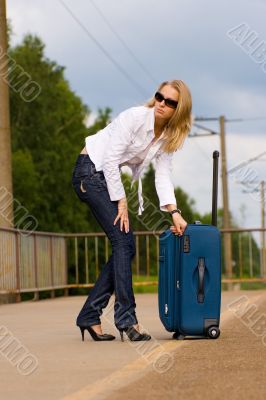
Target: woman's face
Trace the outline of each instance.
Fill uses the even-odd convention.
[[[155,117],[156,119],[165,120],[166,124],[170,119],[175,111],[175,109],[170,107],[165,104],[165,99],[160,102],[156,100],[155,103],[154,109]],[[178,91],[171,86],[170,85],[166,85],[161,89],[160,88],[159,93],[166,99],[170,99],[176,101],[178,101],[179,94]]]

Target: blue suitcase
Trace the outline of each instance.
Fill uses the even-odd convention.
[[[158,289],[159,301],[159,314],[162,322],[167,331],[174,332],[173,338],[182,339],[186,336],[195,336],[206,337],[216,339],[221,334],[219,329],[221,296],[221,244],[220,231],[216,228],[217,220],[217,197],[218,175],[218,163],[219,151],[214,151],[213,156],[213,185],[212,208],[212,225],[205,225],[197,221],[193,224],[188,224],[182,236],[176,236],[168,229],[160,235],[159,274],[159,285]]]

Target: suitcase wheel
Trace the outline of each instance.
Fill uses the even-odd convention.
[[[212,326],[208,328],[207,334],[209,338],[213,339],[217,339],[220,335],[220,330],[219,328],[215,326]]]
[[[179,340],[183,340],[185,338],[184,334],[183,336],[180,332],[175,332],[173,335],[173,339]]]

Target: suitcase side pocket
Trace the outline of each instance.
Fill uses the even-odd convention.
[[[169,261],[167,255],[167,249],[165,245],[161,245],[160,250],[160,254],[159,259],[160,263],[159,276],[159,310],[160,318],[164,326],[167,331],[172,332],[172,326],[171,309],[171,305],[169,308],[169,267],[168,263]]]
[[[167,268],[166,255],[165,246],[163,246],[162,245],[161,250],[159,257],[160,266],[161,276],[161,280],[163,283],[163,294],[162,305],[162,309],[164,316],[168,317],[168,273]]]

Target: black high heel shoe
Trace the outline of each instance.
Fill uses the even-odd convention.
[[[119,330],[120,334],[122,343],[124,341],[123,334],[123,332],[125,332],[130,340],[131,341],[146,341],[151,339],[151,336],[147,334],[143,333],[139,333],[133,326],[129,326],[131,327],[121,328]]]
[[[81,333],[82,337],[82,341],[84,341],[84,331],[87,330],[90,334],[93,340],[98,341],[110,341],[115,339],[115,336],[114,336],[110,334],[105,334],[101,335],[96,333],[91,326],[79,326]]]

